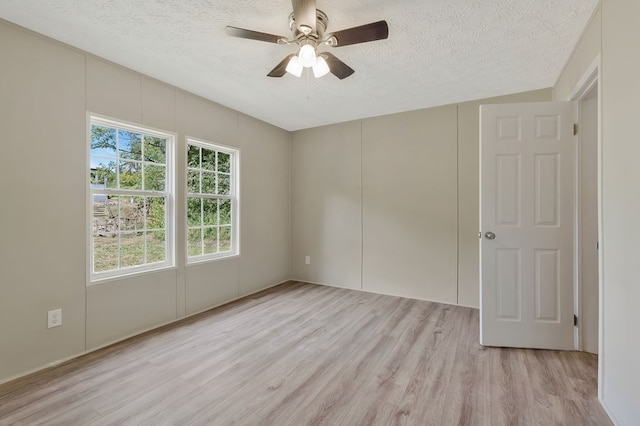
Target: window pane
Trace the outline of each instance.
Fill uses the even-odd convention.
[[[229,195],[230,193],[230,175],[224,174],[218,174],[218,194],[223,195]]]
[[[144,230],[144,197],[124,196],[120,196],[120,215],[119,213],[120,226],[119,231],[125,231]]]
[[[141,233],[124,234],[120,234],[120,267],[127,267],[141,265],[145,263],[144,254],[145,239],[144,234],[140,232]]]
[[[119,160],[119,188],[124,189],[142,189],[142,176],[141,163],[137,162]]]
[[[143,189],[153,191],[164,191],[165,187],[165,172],[166,168],[164,166],[160,166],[147,164],[144,167],[145,185]]]
[[[219,235],[220,243],[220,252],[230,251],[231,249],[231,226],[223,226],[219,228],[220,237]]]
[[[116,158],[116,129],[104,127],[103,126],[91,125],[91,149],[90,156],[98,156],[112,158]]]
[[[210,254],[218,252],[217,245],[217,227],[211,228],[204,228],[204,254]]]
[[[90,179],[91,188],[97,189],[108,188],[116,188],[116,161],[97,157],[91,157],[90,162],[91,162]]]
[[[165,164],[166,160],[166,139],[155,137],[148,136],[144,136],[144,160],[152,162]]]
[[[166,259],[165,233],[160,231],[153,231],[146,234],[147,252],[147,263],[164,262]]]
[[[188,226],[201,226],[201,205],[202,199],[190,197],[187,204],[187,222]]]
[[[200,167],[200,151],[199,147],[191,145],[189,145],[187,156],[187,161],[188,167],[196,168]]]
[[[118,267],[118,236],[114,233],[107,234],[93,234],[93,241],[94,267],[94,272],[100,272],[119,268]]]
[[[230,161],[231,156],[229,154],[221,152],[218,152],[218,169],[216,169],[220,172],[223,172],[230,173],[231,169],[231,159]]]
[[[108,196],[107,199],[106,211],[107,217],[107,228],[106,232],[111,233],[117,232],[119,217],[119,196]]]
[[[94,195],[92,198],[92,234],[107,234],[108,208],[107,199],[107,195]]]
[[[187,246],[188,256],[196,256],[202,254],[202,229],[192,229],[188,231],[188,237]]]
[[[142,160],[142,135],[134,133],[124,130],[118,130],[118,154],[120,158],[132,160]]]
[[[146,230],[161,230],[165,229],[165,219],[166,215],[165,202],[165,197],[146,197],[146,212],[147,216],[146,221]]]
[[[218,209],[218,200],[214,199],[203,199],[203,223],[206,227],[206,225],[217,225],[218,221],[217,215]]]
[[[189,170],[188,173],[187,180],[188,192],[191,193],[195,194],[200,193],[200,173],[197,171]]]
[[[215,194],[215,173],[211,172],[204,172],[203,170],[202,175],[202,193],[205,194]]]
[[[215,169],[215,156],[216,152],[214,150],[210,150],[205,148],[201,148],[202,156],[202,168],[208,170],[214,171]]]
[[[220,217],[219,222],[222,225],[227,225],[231,224],[231,201],[229,200],[220,200],[220,204],[219,208],[220,212],[219,217]]]

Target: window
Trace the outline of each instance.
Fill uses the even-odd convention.
[[[121,276],[140,271],[144,271],[173,266],[173,193],[171,156],[174,140],[172,135],[148,129],[131,126],[92,116],[90,120],[90,172],[89,181],[90,203],[90,252],[90,268],[92,280]]]
[[[239,254],[238,233],[238,197],[237,176],[239,151],[199,141],[188,139],[187,144],[187,258],[188,262],[192,262],[235,255]]]

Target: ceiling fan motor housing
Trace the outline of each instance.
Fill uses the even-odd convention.
[[[303,39],[313,40],[316,44],[323,40],[324,34],[329,22],[327,15],[320,10],[316,9],[316,32],[313,33],[311,28],[303,25],[301,26],[302,30],[297,27],[295,21],[295,17],[293,11],[289,16],[289,26],[293,34],[293,40],[300,41]],[[308,28],[309,31],[305,33],[303,29]]]

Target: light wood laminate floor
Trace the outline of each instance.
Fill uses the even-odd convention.
[[[175,425],[388,425],[397,424],[428,425],[611,425],[596,397],[597,357],[586,353],[487,348],[478,344],[478,311],[474,309],[300,283],[291,282],[166,327],[139,336],[52,368],[0,386],[0,425],[28,424],[101,425],[126,424]]]

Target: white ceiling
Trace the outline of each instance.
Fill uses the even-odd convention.
[[[599,0],[317,0],[317,6],[329,16],[327,33],[384,19],[389,23],[388,40],[331,49],[332,53],[356,70],[356,74],[342,81],[330,74],[317,80],[313,76],[270,78],[265,75],[288,54],[296,50],[294,46],[279,45],[225,36],[224,26],[231,25],[289,37],[288,16],[293,8],[289,0],[1,0],[0,17],[288,130],[295,130],[363,118],[549,87],[553,85]]]

